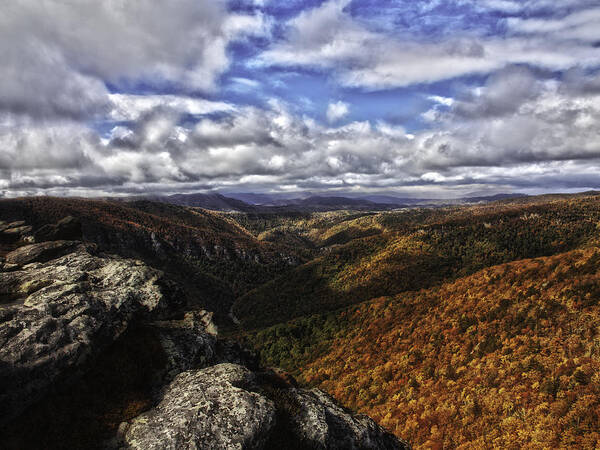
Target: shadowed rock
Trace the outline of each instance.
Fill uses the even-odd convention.
[[[13,295],[13,304],[0,306],[0,422],[5,422],[44,395],[48,387],[64,383],[85,367],[85,362],[103,350],[123,333],[129,325],[145,317],[158,316],[176,306],[180,299],[170,291],[165,296],[165,286],[161,281],[162,274],[138,261],[112,257],[93,256],[85,246],[79,246],[71,253],[48,262],[29,264],[26,269],[0,274],[0,295]]]
[[[385,431],[366,415],[355,415],[336,404],[330,396],[317,389],[310,390],[293,389],[290,396],[297,406],[295,413],[289,416],[290,431],[302,445],[299,447],[319,449],[359,450],[396,449],[409,449],[408,445]]]
[[[59,240],[80,240],[82,237],[82,227],[80,221],[71,216],[66,216],[55,224],[48,224],[43,226],[34,232],[33,236],[34,236],[36,242],[52,241]]]
[[[202,370],[185,372],[178,375],[165,391],[162,401],[154,408],[138,417],[129,423],[122,424],[121,429],[125,443],[119,448],[142,449],[146,450],[159,449],[240,449],[263,448],[275,423],[275,407],[272,401],[257,393],[246,390],[254,386],[254,378],[252,373],[244,367],[232,364],[220,364]]]
[[[27,225],[23,225],[23,222],[13,222],[13,223],[0,227],[0,243],[13,243],[24,239],[32,231],[32,227]]]
[[[282,387],[280,383],[264,385],[265,379],[239,365],[224,363],[204,369],[183,372],[165,389],[159,404],[145,413],[120,426],[120,443],[113,446],[120,449],[329,449],[333,450],[370,449],[409,450],[409,446],[381,428],[371,419],[363,415],[355,415],[337,405],[329,396],[318,390],[308,390]]]

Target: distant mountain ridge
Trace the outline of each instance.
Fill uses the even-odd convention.
[[[224,195],[219,193],[193,193],[189,194],[177,194],[166,196],[149,196],[141,198],[181,206],[196,207],[215,211],[236,212],[278,213],[283,212],[310,212],[344,210],[360,210],[383,211],[409,207],[454,205],[495,201],[526,197],[524,193],[505,193],[488,196],[477,196],[454,199],[424,199],[400,197],[382,194],[367,194],[358,196],[357,194],[323,195],[305,193],[308,195],[291,196],[283,194],[249,193],[233,193]],[[139,197],[124,199],[128,201],[139,199]]]
[[[197,193],[195,194],[176,194],[166,197],[159,198],[159,200],[168,203],[175,204],[180,206],[201,207],[205,209],[223,211],[248,211],[252,210],[252,205],[238,199],[227,197],[218,193],[212,194],[207,194]]]

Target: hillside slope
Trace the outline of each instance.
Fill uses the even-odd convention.
[[[317,235],[309,233],[315,245],[321,248],[320,256],[237,299],[233,311],[245,328],[252,329],[271,325],[298,317],[335,309],[375,297],[433,286],[473,273],[483,268],[520,259],[549,255],[588,246],[597,241],[597,232],[600,221],[600,202],[598,196],[540,197],[535,201],[529,198],[494,203],[482,206],[422,209],[363,216],[339,222],[338,215],[330,228],[317,227]]]
[[[590,248],[547,257],[524,260],[492,267],[439,287],[376,299],[329,315],[306,318],[264,330],[249,340],[262,350],[263,359],[274,364],[279,364],[298,374],[304,382],[324,388],[344,404],[369,414],[388,429],[408,439],[419,448],[596,448],[600,440],[600,248]]]
[[[21,222],[0,223],[0,437],[0,448],[10,450],[66,449],[219,449],[250,448],[258,450],[321,448],[339,449],[410,450],[408,445],[387,432],[365,415],[358,416],[341,407],[323,391],[299,388],[292,378],[258,367],[255,359],[233,343],[220,338],[211,312],[189,307],[188,295],[195,295],[161,272],[139,261],[101,252],[95,244],[78,240],[47,240],[48,236],[75,231],[71,220],[39,227]]]
[[[235,296],[263,283],[285,270],[297,261],[296,255],[274,244],[258,240],[232,220],[218,213],[155,202],[141,201],[129,203],[86,199],[41,197],[0,201],[0,217],[6,221],[24,220],[36,230],[49,223],[57,222],[66,217],[73,217],[80,225],[80,238],[98,245],[100,249],[118,254],[125,257],[139,258],[152,266],[165,271],[195,293],[198,305],[215,312],[219,321],[226,316]]]

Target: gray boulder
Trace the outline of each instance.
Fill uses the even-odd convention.
[[[202,368],[214,363],[217,351],[216,327],[212,321],[212,313],[202,311],[189,311],[184,314],[184,318],[180,320],[158,321],[148,324],[156,335],[167,359],[166,366],[167,373],[162,377],[169,382],[179,373],[195,368]]]
[[[28,225],[24,225],[24,222],[20,221],[7,224],[0,225],[0,243],[14,243],[18,241],[23,240],[31,233],[32,227]]]
[[[121,448],[150,450],[191,449],[259,449],[264,447],[275,424],[275,407],[272,401],[257,393],[248,390],[255,386],[253,374],[246,368],[232,364],[220,364],[201,370],[184,372],[178,375],[164,392],[163,399],[156,407],[136,418],[129,423],[123,423],[120,428],[124,443]]]
[[[301,443],[300,448],[352,450],[409,449],[408,445],[386,432],[370,418],[364,415],[355,415],[336,404],[334,400],[327,394],[317,389],[308,390],[300,389],[293,389],[290,393],[291,400],[296,406],[294,413],[288,415],[291,434]]]
[[[11,252],[5,256],[5,264],[17,265],[18,266],[28,264],[34,262],[45,262],[63,255],[70,252],[74,247],[81,243],[77,241],[52,241],[22,246]]]

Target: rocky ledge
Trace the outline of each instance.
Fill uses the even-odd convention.
[[[3,448],[224,449],[407,449],[408,445],[386,432],[366,416],[355,415],[339,406],[323,391],[299,389],[292,380],[261,369],[243,351],[232,344],[218,339],[211,313],[204,311],[186,311],[186,293],[161,273],[139,261],[98,253],[94,245],[75,240],[35,242],[41,238],[56,237],[58,228],[73,228],[69,221],[35,231],[23,223],[10,224],[0,274],[0,434],[4,435]],[[12,233],[21,233],[19,239],[13,239]],[[74,232],[62,237],[77,237]]]

